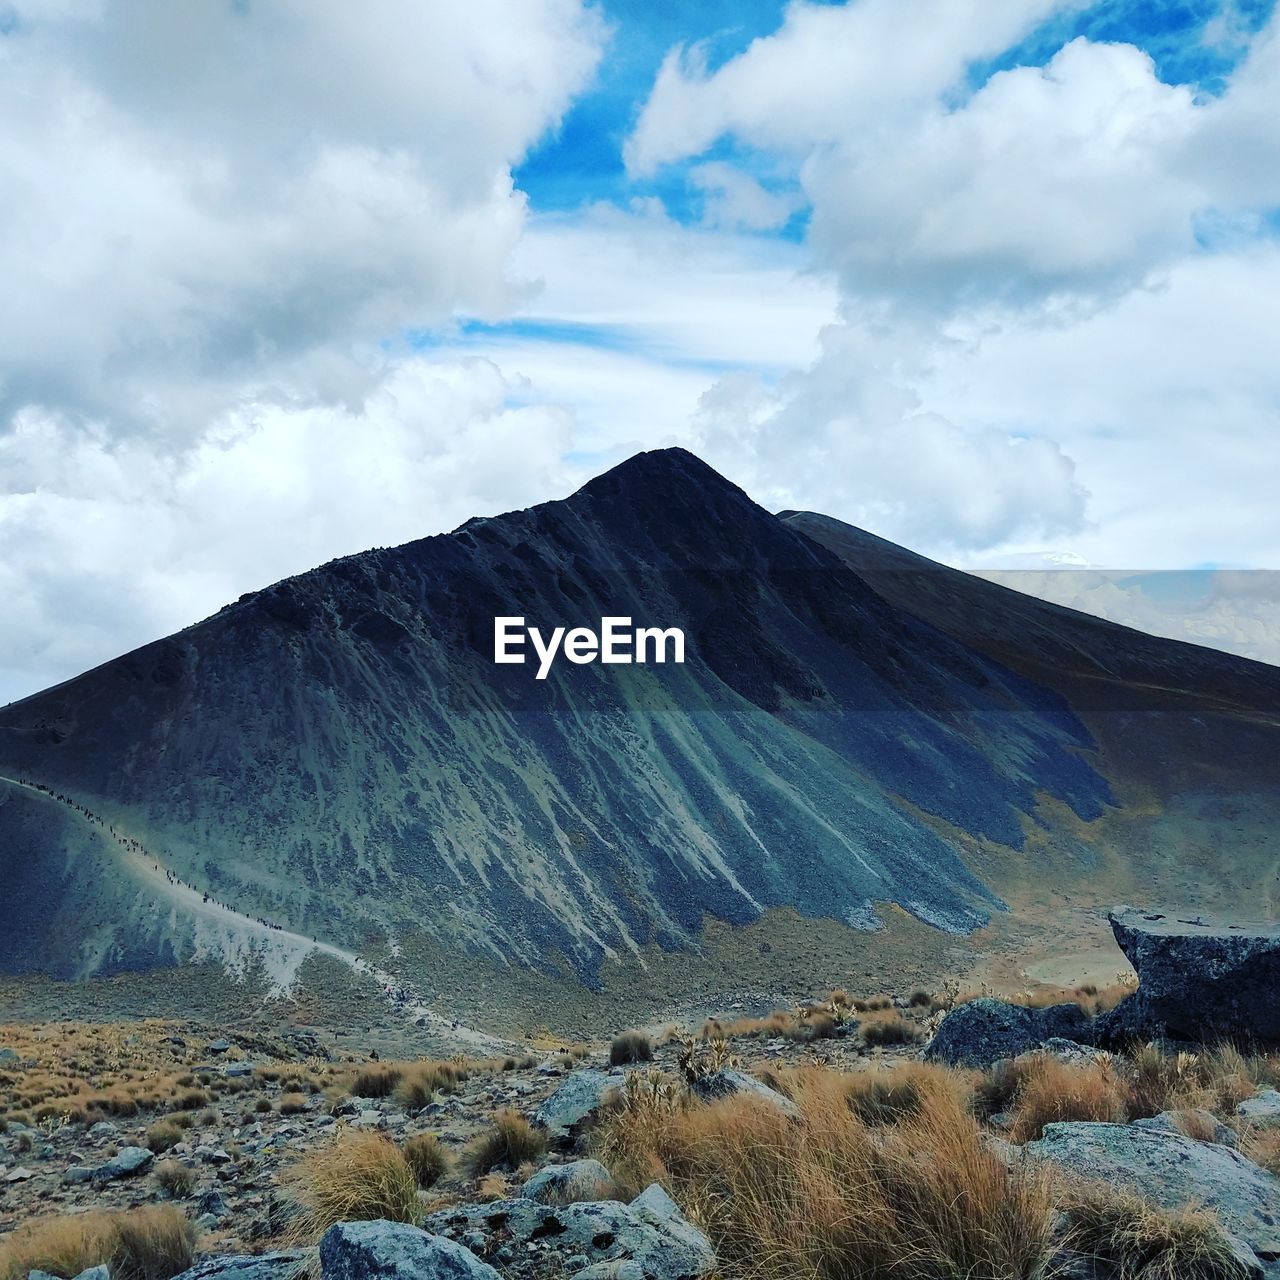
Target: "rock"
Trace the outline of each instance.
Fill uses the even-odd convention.
[[[305,1269],[307,1256],[304,1250],[281,1250],[254,1256],[222,1255],[206,1259],[179,1275],[175,1280],[291,1280]]]
[[[635,1262],[648,1280],[686,1280],[704,1275],[715,1267],[715,1257],[708,1240],[658,1188],[651,1188],[630,1205],[614,1201],[582,1202],[554,1208],[525,1199],[501,1200],[487,1204],[459,1205],[432,1215],[426,1222],[429,1229],[465,1237],[468,1233],[479,1232],[485,1239],[484,1253],[496,1255],[501,1248],[513,1243],[527,1251],[532,1249],[561,1261],[554,1274],[567,1273],[563,1260],[580,1255],[595,1264]]]
[[[0,1049],[0,1064],[9,1064],[19,1061],[19,1054],[12,1049],[5,1047]]]
[[[352,1122],[353,1127],[364,1130],[378,1130],[385,1129],[387,1125],[386,1117],[379,1111],[375,1109],[367,1109],[359,1112]]]
[[[62,1176],[62,1182],[66,1185],[74,1185],[87,1184],[93,1180],[95,1171],[93,1168],[85,1166],[71,1166],[65,1170]]]
[[[148,1168],[154,1162],[154,1155],[149,1149],[136,1146],[128,1146],[121,1149],[115,1157],[93,1170],[94,1180],[109,1180],[134,1175]]]
[[[799,1110],[791,1101],[750,1074],[734,1068],[721,1068],[712,1075],[692,1082],[690,1088],[694,1094],[705,1101],[713,1101],[721,1098],[743,1095],[771,1104],[791,1117],[799,1117]]]
[[[596,1159],[583,1159],[560,1165],[549,1165],[540,1170],[525,1182],[520,1192],[522,1198],[550,1204],[565,1204],[577,1200],[613,1199],[615,1188],[610,1172]]]
[[[1192,1109],[1183,1111],[1165,1111],[1156,1116],[1133,1121],[1135,1127],[1190,1136],[1183,1126],[1187,1124],[1194,1126],[1195,1132],[1208,1132],[1212,1143],[1233,1148],[1237,1146],[1236,1136],[1233,1130],[1208,1111],[1203,1109]]]
[[[25,1166],[18,1166],[4,1175],[4,1182],[10,1184],[21,1182],[29,1180],[35,1176],[34,1172]]]
[[[231,1050],[233,1044],[224,1038],[220,1038],[211,1042],[207,1047],[207,1052],[216,1055],[223,1054]]]
[[[941,1062],[954,1066],[985,1068],[1004,1058],[1012,1059],[1041,1048],[1049,1041],[1065,1040],[1078,1044],[1091,1044],[1095,1034],[1092,1020],[1074,1003],[1033,1009],[989,998],[980,998],[957,1006],[946,1014],[925,1051],[925,1060]]]
[[[1034,1052],[1046,1054],[1067,1065],[1086,1066],[1096,1062],[1099,1056],[1099,1049],[1095,1046],[1060,1037],[1049,1037]]]
[[[497,1272],[461,1245],[406,1224],[379,1221],[340,1223],[329,1229],[320,1241],[321,1280],[496,1280],[500,1280]]]
[[[221,1068],[225,1078],[242,1078],[252,1076],[254,1069],[253,1063],[245,1062],[228,1062]]]
[[[611,1093],[622,1087],[625,1078],[621,1072],[603,1072],[589,1068],[573,1072],[544,1102],[533,1115],[533,1123],[542,1128],[555,1140],[569,1139],[597,1112]]]
[[[105,1264],[99,1264],[95,1266],[87,1268],[76,1275],[73,1280],[110,1280],[110,1272],[109,1267]]]
[[[643,1268],[637,1263],[631,1260],[601,1262],[590,1265],[574,1273],[570,1280],[647,1280]]]
[[[1161,1036],[1192,1042],[1224,1037],[1272,1045],[1280,1044],[1280,925],[1212,922],[1117,906],[1109,915],[1114,936],[1140,978],[1137,991],[1100,1020],[1108,1043]]]
[[[1236,1107],[1236,1115],[1250,1124],[1260,1127],[1269,1128],[1280,1124],[1280,1093],[1273,1089],[1261,1090],[1253,1097],[1243,1101]]]
[[[1197,1203],[1216,1212],[1227,1231],[1262,1259],[1280,1258],[1280,1180],[1225,1146],[1196,1142],[1178,1134],[1150,1128],[1106,1123],[1067,1122],[1048,1124],[1040,1140],[1026,1145],[1023,1152],[1031,1159],[1048,1161],[1079,1175],[1133,1191],[1165,1209]]]
[[[119,1133],[119,1126],[113,1122],[101,1119],[88,1129],[89,1136],[97,1138],[106,1138],[113,1137]]]

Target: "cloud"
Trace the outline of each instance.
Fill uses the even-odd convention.
[[[1087,497],[1070,459],[1052,441],[1016,436],[997,429],[959,426],[922,406],[904,366],[912,359],[912,341],[845,324],[824,331],[822,356],[806,370],[783,379],[775,390],[746,375],[724,379],[704,395],[694,427],[695,443],[705,456],[770,506],[820,510],[909,545],[934,550],[988,548],[1022,535],[1072,532],[1081,526]]]
[[[841,5],[819,5],[796,0],[787,7],[779,32],[753,41],[747,50],[711,73],[700,45],[670,51],[623,153],[630,172],[643,176],[677,160],[702,154],[720,137],[731,133],[762,149],[799,153],[843,137],[856,128],[872,128],[880,117],[932,101],[959,85],[969,62],[1002,53],[1054,12],[1079,6],[1063,0],[917,0],[907,9],[895,0],[867,0]]]
[[[518,508],[573,489],[583,477],[561,462],[572,436],[572,418],[560,408],[517,404],[520,391],[488,361],[414,357],[368,371],[373,388],[360,406],[246,404],[227,411],[184,451],[162,457],[143,439],[114,440],[105,430],[85,430],[44,410],[24,410],[0,440],[0,468],[8,491],[0,497],[0,589],[15,606],[0,613],[0,702],[23,694],[190,623],[244,592],[372,545],[394,545],[456,526],[472,515]]]
[[[1228,651],[1258,661],[1280,665],[1280,573],[1274,571],[1230,572],[1194,571],[1134,575],[1118,571],[1059,570],[1047,572],[984,570],[978,576],[1024,593],[1152,634]]]
[[[390,0],[363,7],[312,4],[234,5],[220,1],[21,5],[0,44],[0,269],[8,303],[0,320],[0,416],[34,405],[173,439],[245,396],[330,399],[360,392],[358,352],[409,326],[439,324],[456,309],[495,314],[511,302],[503,261],[522,230],[524,204],[509,171],[594,73],[604,36],[595,12],[572,0],[481,0],[464,8]]]

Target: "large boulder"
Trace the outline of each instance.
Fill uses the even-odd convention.
[[[575,1136],[594,1116],[613,1093],[624,1085],[625,1079],[623,1072],[603,1072],[591,1068],[575,1071],[539,1106],[533,1117],[533,1123],[545,1130],[553,1140],[562,1142]]]
[[[524,1183],[520,1192],[522,1198],[549,1204],[566,1204],[578,1200],[597,1200],[613,1198],[616,1189],[608,1169],[596,1159],[583,1159],[560,1165],[549,1165],[539,1170]]]
[[[223,1255],[207,1258],[178,1276],[175,1280],[294,1280],[306,1270],[307,1254],[305,1250],[281,1250],[254,1256],[240,1255]]]
[[[376,1220],[372,1221],[339,1223],[326,1232],[320,1243],[321,1280],[488,1280],[500,1280],[498,1273],[462,1245],[404,1223]]]
[[[1236,1108],[1236,1115],[1244,1122],[1257,1128],[1272,1128],[1280,1126],[1280,1093],[1273,1089],[1264,1089],[1254,1096],[1243,1101]]]
[[[1192,1041],[1226,1038],[1269,1045],[1280,1045],[1280,924],[1212,921],[1118,906],[1109,916],[1114,936],[1140,978],[1138,989],[1100,1021],[1107,1043],[1119,1043],[1139,1037]]]
[[[1165,1209],[1197,1204],[1215,1211],[1232,1239],[1243,1243],[1260,1261],[1273,1263],[1280,1258],[1280,1180],[1226,1146],[1194,1141],[1180,1134],[1147,1127],[1103,1123],[1065,1122],[1046,1125],[1042,1138],[1023,1149],[1029,1159],[1049,1162],[1077,1175],[1128,1190]]]
[[[799,1110],[790,1100],[755,1077],[736,1068],[725,1067],[708,1076],[695,1079],[690,1084],[691,1091],[702,1100],[709,1102],[728,1097],[743,1096],[767,1103],[791,1117],[799,1117]]]
[[[1002,1059],[1011,1059],[1041,1048],[1047,1041],[1064,1040],[1091,1045],[1094,1037],[1094,1023],[1077,1004],[1071,1003],[1036,1009],[988,998],[981,998],[961,1004],[946,1014],[925,1051],[926,1060],[964,1067],[985,1068]]]
[[[659,1188],[652,1186],[628,1205],[615,1201],[584,1202],[556,1208],[524,1199],[501,1200],[486,1204],[457,1205],[429,1216],[426,1225],[430,1230],[466,1240],[486,1258],[513,1249],[518,1255],[534,1249],[557,1268],[551,1274],[572,1274],[569,1259],[585,1259],[593,1275],[626,1274],[634,1268],[623,1269],[621,1264],[634,1263],[648,1280],[694,1280],[714,1270],[716,1260],[709,1241]]]

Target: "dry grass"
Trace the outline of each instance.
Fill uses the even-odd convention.
[[[610,1046],[609,1062],[611,1066],[627,1065],[651,1061],[653,1057],[653,1043],[649,1036],[642,1032],[630,1031],[621,1034],[614,1039]]]
[[[949,1094],[957,1106],[966,1110],[970,1110],[976,1073],[964,1072],[938,1065],[919,1062],[903,1062],[887,1070],[859,1072],[846,1077],[845,1097],[848,1106],[859,1119],[871,1126],[891,1124],[918,1113],[927,1097],[940,1093]]]
[[[169,1150],[183,1140],[183,1129],[173,1122],[168,1120],[155,1122],[147,1128],[145,1136],[145,1145],[153,1152],[159,1154]]]
[[[429,1105],[437,1093],[449,1094],[456,1091],[466,1074],[450,1062],[424,1061],[406,1065],[400,1072],[398,1083],[394,1090],[396,1101],[408,1111],[418,1111]]]
[[[393,1064],[377,1064],[358,1070],[352,1079],[349,1088],[350,1092],[357,1097],[377,1099],[389,1097],[400,1082],[403,1072],[400,1066]]]
[[[401,1148],[419,1188],[428,1189],[448,1173],[451,1163],[449,1155],[435,1134],[420,1134],[407,1139]]]
[[[884,1012],[865,1019],[860,1026],[860,1033],[864,1044],[870,1047],[879,1047],[916,1044],[922,1036],[916,1025],[897,1013]]]
[[[384,1219],[417,1224],[422,1213],[417,1194],[417,1180],[405,1155],[390,1140],[380,1135],[348,1132],[339,1134],[331,1144],[307,1155],[295,1166],[290,1184],[301,1212],[294,1231],[298,1240],[311,1244],[336,1222]]]
[[[40,1219],[17,1228],[0,1243],[0,1280],[24,1280],[29,1270],[38,1269],[67,1279],[94,1265],[107,1264],[114,1280],[168,1280],[193,1265],[198,1232],[181,1211],[172,1206],[150,1205],[123,1212],[93,1212]]]
[[[504,1108],[495,1113],[490,1130],[477,1139],[466,1153],[467,1168],[472,1178],[479,1178],[495,1169],[502,1168],[514,1170],[527,1161],[536,1162],[545,1154],[547,1143],[545,1135],[534,1129],[523,1115],[511,1108]]]
[[[1069,1225],[1062,1243],[1072,1251],[1104,1264],[1113,1280],[1246,1280],[1249,1273],[1237,1259],[1214,1214],[1191,1207],[1169,1212],[1149,1205],[1138,1196],[1107,1186],[1080,1186],[1072,1188],[1060,1204]]]
[[[171,1159],[159,1162],[155,1165],[154,1174],[159,1187],[172,1199],[183,1199],[189,1196],[195,1188],[197,1178],[194,1170],[176,1160]]]
[[[1040,1139],[1047,1124],[1061,1121],[1124,1122],[1127,1118],[1127,1100],[1124,1085],[1108,1062],[1100,1061],[1086,1065],[1066,1064],[1048,1055],[1036,1055],[1022,1073],[1016,1099],[1014,1119],[1009,1137],[1017,1144]]]
[[[658,1072],[629,1082],[625,1104],[605,1125],[596,1139],[597,1151],[628,1193],[657,1178],[709,1232],[726,1276],[749,1276],[762,1280],[846,1280],[851,1277],[891,1275],[897,1280],[939,1280],[944,1277],[1019,1277],[1031,1275],[1046,1253],[1051,1228],[1048,1184],[1032,1169],[1009,1170],[984,1147],[977,1124],[957,1098],[955,1087],[929,1074],[916,1078],[918,1094],[892,1123],[869,1125],[851,1107],[849,1077],[811,1068],[791,1081],[800,1119],[792,1120],[765,1102],[740,1096],[698,1105]]]

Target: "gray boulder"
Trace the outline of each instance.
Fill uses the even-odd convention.
[[[552,1165],[542,1168],[524,1183],[520,1192],[522,1198],[550,1204],[563,1204],[578,1200],[596,1200],[613,1198],[615,1187],[609,1171],[596,1159],[583,1159],[560,1165]]]
[[[1211,1132],[1212,1137],[1208,1140],[1215,1144],[1235,1148],[1238,1143],[1234,1131],[1207,1110],[1197,1108],[1185,1111],[1165,1111],[1153,1117],[1133,1121],[1135,1127],[1189,1136],[1185,1126],[1191,1123],[1198,1130]]]
[[[1243,1101],[1236,1107],[1236,1115],[1242,1120],[1255,1127],[1268,1128],[1280,1125],[1280,1093],[1273,1089],[1261,1090],[1253,1097]]]
[[[112,1159],[97,1167],[93,1174],[96,1180],[109,1180],[134,1175],[147,1169],[154,1162],[154,1154],[147,1148],[136,1146],[123,1147]]]
[[[587,1259],[587,1267],[633,1262],[648,1280],[693,1280],[715,1269],[715,1255],[707,1238],[683,1216],[672,1201],[657,1187],[649,1189],[630,1205],[612,1201],[578,1203],[556,1208],[524,1199],[502,1200],[484,1204],[454,1206],[427,1219],[428,1229],[452,1236],[483,1241],[480,1249],[487,1257],[513,1245],[522,1250],[534,1246],[558,1263],[555,1274],[574,1274],[586,1268],[566,1265],[569,1258]]]
[[[624,1075],[620,1072],[603,1072],[590,1068],[573,1072],[541,1105],[533,1114],[533,1124],[544,1129],[553,1140],[562,1141],[573,1137],[603,1105],[607,1098],[624,1084]]]
[[[1280,1044],[1280,925],[1272,923],[1246,924],[1164,914],[1119,906],[1109,916],[1114,936],[1140,978],[1138,989],[1100,1021],[1107,1044],[1160,1036],[1187,1041],[1226,1038],[1272,1045]]]
[[[925,1051],[926,1060],[967,1067],[986,1068],[1001,1059],[1011,1059],[1041,1048],[1048,1042],[1066,1040],[1081,1044],[1091,1044],[1094,1036],[1094,1022],[1074,1003],[1034,1009],[989,998],[982,998],[959,1005],[946,1014]]]
[[[500,1280],[498,1273],[460,1244],[428,1233],[407,1224],[377,1220],[366,1222],[340,1223],[329,1229],[320,1241],[321,1280]]]
[[[1246,1245],[1259,1259],[1280,1259],[1280,1181],[1228,1147],[1193,1141],[1179,1134],[1131,1125],[1078,1122],[1048,1124],[1041,1139],[1024,1147],[1027,1158],[1050,1162],[1072,1173],[1137,1193],[1156,1205],[1169,1209],[1195,1204],[1214,1210],[1231,1236]]]
[[[307,1253],[302,1250],[281,1250],[254,1256],[238,1255],[223,1255],[207,1258],[178,1276],[175,1280],[292,1280],[306,1269]]]
[[[643,1269],[637,1262],[629,1260],[608,1261],[592,1264],[574,1273],[570,1280],[648,1280]]]
[[[735,1068],[722,1068],[710,1076],[694,1080],[690,1085],[691,1091],[704,1101],[713,1101],[721,1098],[744,1095],[772,1105],[793,1118],[799,1116],[799,1110],[790,1100],[755,1077]]]

